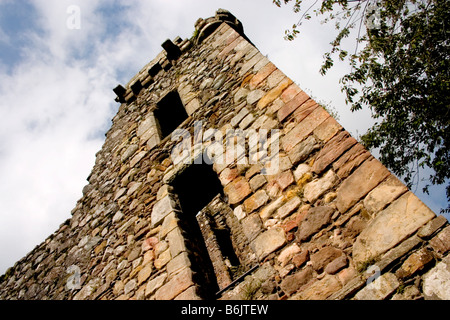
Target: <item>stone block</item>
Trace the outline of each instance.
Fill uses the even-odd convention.
[[[186,111],[188,115],[191,115],[196,111],[201,108],[201,105],[199,99],[194,98],[188,103],[185,106]]]
[[[326,142],[330,140],[337,133],[341,130],[342,130],[342,126],[332,117],[330,117],[317,127],[313,132],[316,137],[320,140],[324,142]]]
[[[260,190],[246,200],[244,202],[244,207],[247,213],[250,213],[254,211],[264,205],[269,199],[268,195],[267,194],[264,190]]]
[[[279,174],[277,178],[276,179],[277,184],[279,185],[281,190],[285,190],[287,187],[295,182],[292,172],[291,173],[290,169]]]
[[[260,210],[259,214],[262,220],[264,221],[270,218],[275,211],[285,203],[285,199],[284,196],[281,196],[272,202],[261,210]]]
[[[336,203],[338,210],[342,213],[346,212],[351,207],[363,197],[369,193],[373,189],[391,173],[377,160],[373,158],[372,160],[367,160],[351,175],[345,180],[338,189]]]
[[[190,300],[188,301],[195,300],[202,300],[200,296],[198,296],[196,286],[191,286],[183,292],[177,296],[174,300],[184,300],[182,301]]]
[[[346,255],[341,255],[328,264],[325,268],[325,272],[329,274],[335,274],[344,268],[348,266],[348,260]]]
[[[147,298],[148,297],[151,296],[154,292],[162,286],[167,278],[167,273],[163,273],[150,281],[147,283],[146,288],[145,294]]]
[[[320,280],[313,283],[307,287],[294,297],[294,299],[309,300],[325,300],[333,294],[339,291],[342,287],[342,285],[338,279],[334,276],[328,274]]]
[[[252,192],[249,184],[245,178],[241,176],[237,178],[227,185],[224,189],[224,191],[227,195],[229,199],[229,203],[232,204],[236,204],[245,199]]]
[[[397,278],[394,274],[390,273],[385,273],[374,280],[367,285],[355,295],[354,300],[382,300],[394,293],[396,289],[400,286],[400,284]]]
[[[297,195],[289,200],[282,206],[277,210],[275,216],[276,218],[283,219],[288,216],[296,210],[300,205],[302,203],[300,198]]]
[[[284,292],[288,295],[290,295],[298,291],[299,290],[310,281],[312,280],[314,276],[314,272],[312,268],[308,267],[292,275],[288,276],[281,282],[280,286],[283,291]]]
[[[133,144],[129,146],[122,155],[121,157],[121,161],[124,162],[130,158],[130,157],[134,155],[139,148],[139,146],[135,144]]]
[[[249,112],[248,108],[245,107],[241,109],[236,116],[231,119],[230,123],[233,127],[237,126],[242,119],[248,115],[250,111]]]
[[[192,271],[189,269],[185,269],[171,279],[164,285],[157,290],[155,296],[155,300],[171,300],[173,299],[185,290],[194,284],[192,278]]]
[[[260,233],[262,229],[262,223],[260,217],[256,213],[245,218],[241,221],[242,225],[242,229],[245,235],[249,241],[251,241],[255,239]]]
[[[288,102],[284,101],[286,103],[282,108],[278,110],[277,117],[278,115],[278,120],[281,122],[285,119],[310,98],[304,91],[302,91],[299,93],[293,98],[289,101]],[[282,99],[283,101],[283,97],[281,97]]]
[[[373,214],[378,212],[385,208],[385,207],[404,193],[408,191],[407,187],[402,183],[398,179],[391,174],[387,179],[374,189],[365,197],[364,202],[364,206],[369,213]]]
[[[337,160],[332,164],[333,168],[340,178],[343,179],[347,178],[355,169],[359,167],[361,163],[362,163],[372,155],[360,144],[358,143],[345,153]]]
[[[304,190],[304,196],[309,203],[313,203],[327,191],[334,187],[338,183],[339,179],[335,173],[330,169],[322,178],[316,179],[305,185]]]
[[[257,88],[259,84],[265,80],[269,75],[277,69],[275,65],[273,63],[269,62],[263,67],[259,70],[257,74],[254,75],[249,84],[251,90]]]
[[[430,240],[430,244],[435,251],[441,254],[443,254],[447,253],[450,249],[450,226],[448,226],[443,230],[436,236],[432,239]]]
[[[282,251],[278,257],[277,259],[281,266],[282,267],[286,266],[293,257],[301,251],[300,247],[295,243],[293,244],[282,250]]]
[[[395,201],[389,206],[377,215],[362,232],[358,237],[353,247],[353,260],[358,264],[372,259],[392,248],[412,234],[429,221],[436,215],[427,207],[412,193],[408,192]]]
[[[140,123],[137,129],[136,133],[137,137],[141,138],[145,133],[151,129],[156,127],[157,125],[156,120],[153,114],[150,114],[145,120]]]
[[[316,107],[303,121],[298,124],[281,139],[281,144],[284,150],[288,152],[294,148],[297,144],[301,142],[319,125],[326,120],[330,116],[324,109],[320,107]]]
[[[223,186],[225,186],[236,178],[239,174],[239,170],[237,168],[229,169],[231,168],[226,168],[220,173],[219,178]]]
[[[303,91],[298,87],[298,85],[294,83],[293,83],[286,89],[280,97],[283,102],[286,103],[287,103],[293,99],[299,94]]]
[[[291,80],[283,75],[285,77],[284,78],[276,87],[272,89],[268,92],[259,100],[257,104],[257,108],[262,109],[266,107],[280,96],[286,88],[287,88],[292,84],[292,80]]]
[[[148,263],[139,271],[138,276],[138,285],[140,285],[146,281],[150,276],[152,272],[153,268],[151,263]]]
[[[444,215],[439,215],[424,226],[418,231],[417,235],[422,238],[426,238],[432,236],[437,230],[443,226],[448,222]]]
[[[343,251],[339,249],[332,247],[329,246],[322,248],[317,252],[311,255],[310,259],[312,264],[313,269],[320,273],[326,268],[328,264],[335,260],[335,259],[345,255]]]
[[[186,252],[182,252],[170,261],[167,265],[167,271],[169,275],[170,276],[179,272],[182,270],[191,266],[191,263],[188,255]]]
[[[314,137],[315,136],[309,136],[307,139],[296,145],[293,149],[288,152],[288,156],[292,164],[296,164],[303,161],[307,160],[312,153],[320,148],[320,146]]]
[[[152,227],[154,227],[158,225],[162,222],[164,218],[172,212],[174,212],[177,210],[175,202],[173,201],[169,195],[167,195],[167,196],[158,201],[154,206],[152,210],[151,219],[151,223]]]
[[[167,240],[169,244],[169,246],[170,252],[172,257],[175,257],[182,252],[186,251],[185,239],[182,233],[180,228],[176,228],[167,234]]]
[[[258,101],[266,94],[264,91],[258,89],[250,92],[247,96],[247,103],[248,105],[252,105]]]
[[[251,178],[251,179],[249,183],[252,190],[255,191],[257,190],[264,185],[267,181],[264,175],[259,174]]]
[[[337,135],[324,145],[325,146],[321,149],[316,157],[314,164],[312,168],[313,172],[319,174],[346,151],[358,142],[346,131],[343,131]]]
[[[334,210],[330,207],[322,206],[314,207],[309,209],[307,214],[303,221],[300,222],[298,231],[297,236],[300,241],[304,241],[314,234],[318,232],[321,228],[329,223]]]
[[[286,243],[286,239],[284,231],[278,227],[274,227],[263,233],[259,235],[256,239],[252,241],[250,245],[257,256],[259,260],[263,260],[266,256],[280,248]]]
[[[420,270],[424,268],[427,264],[433,260],[432,254],[425,248],[424,248],[412,254],[406,259],[402,265],[398,271],[397,269],[396,275],[400,278],[406,278],[411,276]]]
[[[427,273],[423,277],[423,292],[426,300],[450,300],[450,255],[448,255],[432,269]]]

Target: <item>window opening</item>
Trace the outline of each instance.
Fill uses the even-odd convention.
[[[168,136],[184,121],[189,117],[184,107],[180,97],[177,91],[172,91],[164,97],[157,103],[157,107],[154,111],[155,117],[158,121],[161,132],[161,140]]]
[[[203,164],[193,164],[184,170],[172,183],[174,190],[178,197],[182,213],[180,217],[190,242],[194,247],[192,251],[195,260],[193,265],[200,269],[197,274],[203,276],[200,284],[204,288],[206,297],[214,298],[216,293],[230,285],[233,281],[245,272],[246,261],[244,253],[248,253],[249,247],[241,229],[239,232],[240,224],[234,216],[233,210],[229,207],[224,198],[222,185],[211,165]]]

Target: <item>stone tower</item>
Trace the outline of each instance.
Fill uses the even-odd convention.
[[[164,50],[125,85],[114,88],[120,105],[86,186],[69,220],[0,278],[0,299],[352,299],[409,299],[432,298],[449,299],[450,229],[445,217],[437,216],[366,150],[333,118],[272,63],[246,38],[241,22],[226,10],[218,10],[214,17],[197,20],[193,38],[168,40],[161,44]]]

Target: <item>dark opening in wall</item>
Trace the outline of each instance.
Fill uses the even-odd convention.
[[[155,118],[157,119],[160,127],[161,133],[161,140],[171,134],[182,122],[188,118],[188,115],[184,107],[179,95],[176,91],[172,91],[164,97],[157,103],[157,107],[154,111]]]
[[[193,164],[180,174],[173,182],[173,191],[178,197],[182,212],[180,218],[183,222],[183,226],[189,238],[188,242],[192,246],[191,251],[194,257],[194,265],[198,270],[197,275],[202,276],[200,280],[205,298],[214,298],[216,293],[234,281],[232,271],[239,267],[240,262],[234,250],[229,229],[222,215],[232,213],[231,208],[224,210],[223,192],[223,188],[212,166],[205,164]]]

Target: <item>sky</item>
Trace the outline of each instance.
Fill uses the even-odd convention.
[[[70,212],[82,196],[82,192],[95,161],[95,155],[104,143],[105,135],[118,108],[112,89],[119,83],[124,85],[147,63],[162,51],[161,45],[166,39],[191,38],[197,18],[211,17],[219,7],[229,10],[243,23],[245,33],[262,53],[304,90],[318,101],[332,106],[339,113],[339,122],[354,136],[364,133],[373,123],[368,110],[352,113],[344,101],[344,94],[340,92],[339,79],[350,70],[345,64],[337,64],[325,78],[319,74],[321,63],[333,35],[333,27],[312,21],[305,25],[300,37],[291,43],[283,39],[284,32],[300,18],[287,7],[278,8],[269,0],[90,0],[0,0],[0,274],[42,242],[70,217]],[[431,187],[429,196],[422,194],[420,186],[415,193],[436,213],[446,204],[444,187]]]

